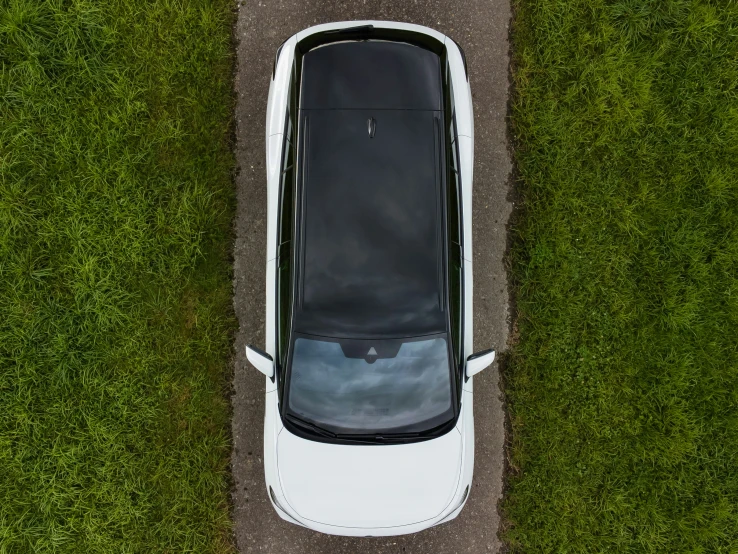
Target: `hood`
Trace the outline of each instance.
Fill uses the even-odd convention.
[[[427,441],[402,445],[354,445],[321,443],[300,438],[283,429],[278,438],[277,453],[277,465],[285,500],[300,517],[326,525],[355,528],[382,528],[408,525],[435,518],[449,505],[455,495],[461,470],[462,442],[460,433],[454,428],[443,436]]]

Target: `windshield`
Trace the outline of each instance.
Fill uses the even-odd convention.
[[[405,340],[319,340],[298,337],[294,344],[286,398],[286,410],[288,414],[337,434],[420,433],[446,423],[453,417],[452,380],[446,339],[441,337]]]

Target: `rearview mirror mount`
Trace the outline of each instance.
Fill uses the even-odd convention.
[[[255,368],[269,378],[273,378],[274,374],[274,363],[272,357],[267,353],[252,345],[246,345],[246,354],[249,361]]]
[[[481,351],[471,355],[467,358],[466,367],[466,377],[467,379],[475,375],[493,363],[496,354],[494,349],[489,349],[487,350]]]

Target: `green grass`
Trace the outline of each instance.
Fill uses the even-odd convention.
[[[633,0],[515,0],[515,92],[512,115],[523,204],[512,254],[518,309],[517,336],[506,376],[513,428],[511,486],[504,507],[510,526],[504,536],[515,552],[738,552],[738,5],[735,1]]]
[[[229,407],[226,397],[234,320],[231,307],[230,226],[234,206],[229,139],[231,99],[231,8],[229,0],[86,1],[82,0],[1,0],[0,5],[0,553],[231,552],[228,510]]]

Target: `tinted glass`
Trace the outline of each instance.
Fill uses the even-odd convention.
[[[461,369],[463,354],[463,347],[462,324],[461,320],[462,314],[462,286],[463,272],[460,252],[457,245],[452,245],[450,250],[449,269],[449,305],[451,320],[451,330],[452,348],[457,366]]]
[[[441,333],[446,330],[446,320],[442,305],[443,288],[441,229],[441,181],[439,158],[440,140],[436,113],[423,111],[312,110],[303,115],[302,186],[305,201],[301,202],[302,260],[300,292],[302,296],[295,318],[295,329],[310,335],[337,337],[402,337]],[[370,138],[367,122],[373,118],[376,123],[376,135]]]
[[[278,319],[278,360],[281,368],[286,361],[287,348],[289,340],[289,332],[291,309],[291,291],[290,282],[291,272],[290,253],[289,249],[290,243],[286,243],[280,249],[281,253],[278,269],[278,298],[279,302]]]
[[[286,130],[284,147],[282,159],[282,171],[280,179],[280,191],[281,195],[279,220],[277,274],[278,287],[277,291],[279,308],[277,313],[278,323],[278,361],[281,368],[286,361],[287,346],[289,341],[289,330],[292,302],[291,294],[292,244],[294,216],[294,194],[295,188],[294,147],[290,140],[293,128],[289,111],[286,115]]]
[[[457,364],[461,364],[463,344],[461,321],[462,311],[462,281],[463,277],[461,245],[460,190],[460,179],[457,162],[457,144],[453,143],[450,148],[452,153],[447,187],[447,222],[448,246],[449,305],[451,320],[451,335],[453,350]],[[451,127],[452,131],[454,127],[453,121]]]
[[[409,341],[356,341],[330,342],[297,337],[294,345],[287,403],[288,411],[301,418],[337,433],[422,432],[446,423],[453,417],[452,388],[447,345],[445,338],[437,338]]]
[[[381,41],[363,41],[359,42],[341,42],[314,49],[304,56],[301,104],[304,109],[390,109],[440,110],[442,98],[441,67],[438,55],[419,47],[407,44]]]
[[[446,216],[447,230],[448,274],[449,281],[448,286],[452,349],[459,372],[463,367],[463,328],[462,324],[463,308],[463,264],[461,250],[462,235],[461,214],[461,185],[456,128],[454,112],[453,86],[450,77],[449,66],[447,65],[448,94],[446,98],[447,148]]]

